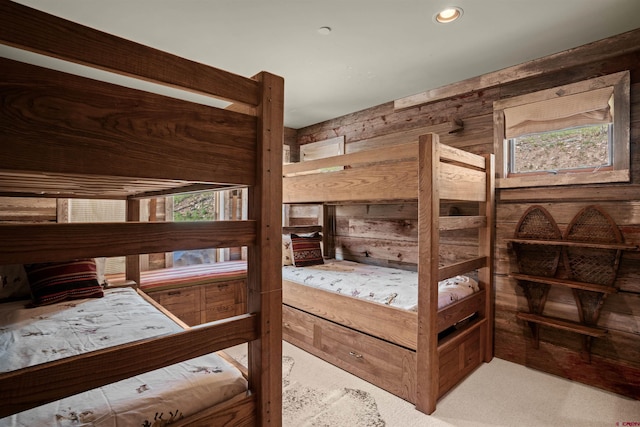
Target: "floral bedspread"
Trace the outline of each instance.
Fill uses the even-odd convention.
[[[282,274],[285,280],[388,305],[412,311],[417,311],[418,291],[418,273],[416,272],[338,260],[325,260],[325,264],[304,267],[284,266]],[[477,282],[472,278],[465,276],[458,276],[439,282],[439,289],[438,308],[442,308],[479,290]]]
[[[224,401],[246,390],[247,382],[238,370],[216,354],[210,354],[98,388],[1,419],[0,426],[110,426],[162,426]],[[0,305],[0,372],[5,372],[119,344],[180,331],[180,327],[151,305],[130,288],[107,289],[103,298],[68,301],[50,306],[24,308],[24,300]]]

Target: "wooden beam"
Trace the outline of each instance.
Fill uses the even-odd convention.
[[[0,375],[0,389],[3,397],[0,401],[0,418],[62,398],[108,384],[146,372],[256,339],[257,319],[255,315],[243,315],[215,322],[175,334],[138,341],[29,367]],[[23,392],[30,389],[29,393]]]
[[[282,175],[284,80],[280,77],[263,72],[254,77],[260,84],[261,94],[257,109],[258,127],[256,170],[256,186],[249,187],[248,218],[257,223],[255,244],[249,246],[247,255],[248,271],[248,311],[259,315],[259,338],[248,343],[248,357],[249,389],[257,395],[257,424],[263,426],[280,426],[282,422],[282,236]]]
[[[181,250],[245,246],[255,244],[256,225],[254,221],[222,221],[208,222],[204,222],[110,223],[23,224],[0,224],[0,241],[4,242],[0,247],[0,265],[6,264],[65,261],[78,258],[127,255],[153,253]]]
[[[13,47],[112,72],[164,85],[254,106],[258,104],[258,82],[206,65],[192,61],[72,22],[11,1],[3,0],[0,4],[0,42]]]
[[[418,271],[418,310],[417,351],[416,358],[419,362],[417,366],[416,409],[427,414],[435,412],[439,388],[439,369],[437,329],[438,289],[437,283],[439,279],[439,251],[440,247],[439,230],[439,211],[440,207],[439,178],[441,174],[440,147],[438,135],[434,134],[420,136],[419,145],[418,168],[418,247],[420,263]]]
[[[585,65],[635,52],[640,50],[640,28],[625,33],[537,59],[451,84],[399,99],[394,101],[394,110],[400,110],[415,107],[440,100],[479,91],[512,82],[545,75],[561,70]]]
[[[255,146],[257,118],[229,111],[146,92],[137,91],[133,96],[131,89],[2,58],[0,58],[2,73],[2,91],[13,95],[3,97],[0,112],[0,130],[3,139],[0,148],[0,168],[4,172],[31,172],[36,176],[64,174],[79,177],[96,177],[93,183],[98,185],[103,175],[101,166],[107,164],[110,179],[105,182],[123,177],[141,179],[140,185],[152,179],[217,183],[228,183],[233,178],[233,184],[252,185],[255,180]],[[59,189],[63,192],[78,188],[81,193],[87,187],[80,180],[80,185]],[[32,178],[24,177],[28,185]],[[6,185],[3,178],[0,187]]]

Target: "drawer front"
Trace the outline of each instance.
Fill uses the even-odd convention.
[[[195,325],[200,323],[200,289],[197,287],[187,287],[178,289],[155,292],[150,292],[148,295],[155,300],[172,313],[189,325]]]
[[[441,396],[449,390],[463,378],[474,370],[481,362],[481,329],[477,326],[473,331],[461,338],[457,344],[449,347],[446,351],[439,353],[439,396]]]
[[[236,281],[218,282],[204,286],[204,321],[208,322],[238,315],[246,312],[246,282],[243,280],[234,280]]]
[[[285,338],[291,342],[335,365],[364,379],[408,401],[415,402],[415,383],[416,373],[415,353],[409,350],[361,333],[352,330],[286,306],[283,309],[283,327]]]

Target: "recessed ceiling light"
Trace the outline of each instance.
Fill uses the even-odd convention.
[[[449,23],[454,21],[461,17],[463,13],[462,9],[458,7],[448,7],[435,15],[434,20],[439,23]]]
[[[330,34],[332,30],[330,27],[326,26],[322,27],[320,27],[317,31],[318,33],[322,35],[326,35]]]

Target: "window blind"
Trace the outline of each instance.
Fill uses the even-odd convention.
[[[511,107],[504,109],[505,133],[505,138],[509,139],[524,135],[570,128],[585,125],[607,124],[613,122],[613,86],[602,88],[579,93]]]

